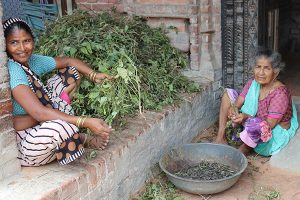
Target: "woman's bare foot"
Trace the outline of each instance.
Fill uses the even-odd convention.
[[[242,144],[239,148],[240,152],[241,152],[246,156],[248,156],[251,152],[253,149],[245,144]]]
[[[214,142],[214,143],[221,144],[228,144],[228,143],[225,137],[223,136],[217,136]]]
[[[84,147],[99,150],[104,150],[106,147],[109,141],[109,136],[108,136],[105,138],[102,137],[97,135],[80,134],[80,137],[84,144]]]

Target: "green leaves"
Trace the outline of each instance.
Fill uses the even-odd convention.
[[[121,14],[113,13],[101,13],[97,15],[91,15],[83,11],[78,11],[71,15],[67,15],[48,25],[46,32],[40,37],[37,49],[37,53],[51,56],[66,56],[75,57],[89,63],[92,68],[97,71],[106,73],[116,78],[112,81],[105,81],[101,84],[95,84],[84,78],[81,81],[81,85],[74,98],[72,104],[76,114],[80,115],[83,114],[103,118],[110,124],[117,122],[125,116],[132,115],[143,109],[161,109],[164,105],[175,102],[179,100],[178,93],[188,91],[195,91],[199,90],[193,84],[184,77],[180,75],[180,69],[186,67],[187,60],[187,56],[183,54],[171,46],[169,40],[161,28],[157,29],[150,28],[141,17],[128,17]]]

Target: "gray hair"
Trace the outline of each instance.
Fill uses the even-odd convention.
[[[255,66],[258,59],[265,58],[269,60],[270,60],[272,67],[274,70],[280,72],[284,70],[285,68],[285,64],[286,63],[282,62],[282,58],[281,54],[275,51],[268,49],[258,49],[255,54],[255,63],[253,63],[253,67]]]

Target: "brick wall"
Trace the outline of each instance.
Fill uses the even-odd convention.
[[[91,10],[98,11],[109,10],[116,7],[117,11],[122,12],[124,11],[122,0],[75,0],[76,4],[78,9],[85,10]]]
[[[221,66],[221,0],[155,0],[76,0],[77,6],[81,9],[97,11],[106,10],[115,7],[121,12],[125,12],[131,15],[137,15],[146,17],[149,25],[153,27],[159,26],[163,24],[168,30],[168,35],[173,46],[185,52],[188,52],[190,57],[190,70],[193,70],[196,75],[202,76],[213,82],[221,80]]]
[[[12,175],[20,171],[20,164],[17,158],[17,151],[15,137],[15,133],[13,128],[11,112],[12,110],[12,106],[9,87],[8,80],[8,72],[6,66],[7,57],[5,51],[5,39],[4,39],[2,26],[0,26],[0,159],[0,180],[4,178]],[[0,1],[0,18],[2,18],[3,13],[2,8],[2,4]]]

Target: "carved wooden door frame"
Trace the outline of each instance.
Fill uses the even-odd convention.
[[[221,24],[222,28],[222,58],[223,80],[223,87],[229,87],[234,88],[240,90],[248,79],[253,59],[253,55],[254,51],[257,46],[258,42],[258,16],[259,0],[222,0],[221,10],[222,16],[222,20]]]

